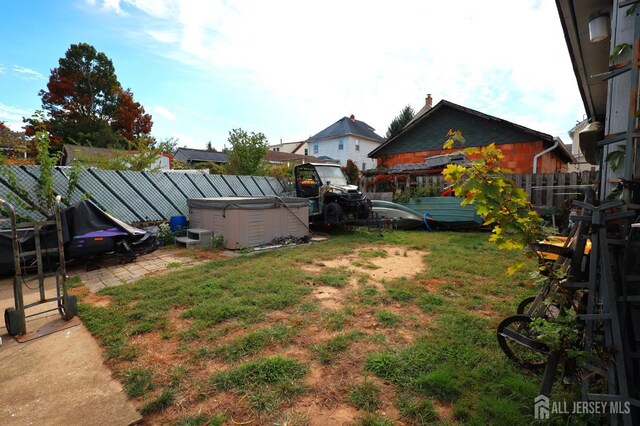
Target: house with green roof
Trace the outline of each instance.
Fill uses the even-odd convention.
[[[480,147],[495,143],[504,155],[504,166],[519,174],[566,172],[568,164],[576,161],[560,139],[552,136],[445,100],[441,100],[437,105],[426,110],[414,120],[409,123],[400,133],[369,152],[369,157],[377,161],[377,167],[391,168],[406,164],[413,173],[421,170],[420,165],[424,164],[424,169],[432,169],[428,158],[445,155],[452,152],[442,148],[450,129],[462,131],[467,147]]]

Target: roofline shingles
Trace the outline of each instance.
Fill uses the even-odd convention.
[[[311,142],[326,139],[336,138],[344,136],[352,135],[378,142],[384,142],[384,138],[376,134],[373,127],[362,121],[350,118],[345,116],[331,125],[309,138],[308,141]]]
[[[536,139],[553,143],[554,138],[551,135],[528,128],[506,120],[465,107],[443,99],[437,104],[426,112],[416,120],[408,125],[397,135],[378,146],[367,155],[371,158],[375,158],[375,155],[383,150],[408,133],[429,117],[435,114],[442,109],[447,107],[483,118],[487,120],[498,122],[534,136]]]

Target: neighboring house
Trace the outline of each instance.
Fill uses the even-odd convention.
[[[0,145],[0,154],[5,157],[9,160],[26,160],[28,157],[29,148],[24,145]]]
[[[178,161],[188,166],[193,166],[199,163],[209,163],[224,164],[228,163],[228,156],[224,153],[220,152],[187,148],[178,148],[174,154],[173,159],[174,161]]]
[[[316,163],[321,161],[313,156],[278,151],[268,150],[265,159],[269,164],[295,164],[295,165],[307,163]]]
[[[442,149],[450,129],[461,131],[466,141],[466,147],[480,147],[495,143],[504,153],[504,166],[519,174],[566,172],[568,164],[573,162],[574,158],[564,145],[560,139],[444,100],[435,106],[424,111],[420,116],[405,127],[402,132],[370,152],[369,156],[376,159],[378,167],[392,168],[397,165],[411,165],[411,170],[415,171],[431,157],[452,153],[456,151]],[[433,160],[426,163],[433,164]]]
[[[305,155],[309,155],[308,149],[308,145],[306,141],[300,141],[298,142],[281,142],[280,144],[270,145],[269,148],[270,151],[290,153],[297,154]]]
[[[385,139],[375,133],[373,128],[364,122],[355,119],[354,114],[349,117],[344,117],[307,140],[309,150],[309,154],[320,158],[324,158],[325,162],[335,162],[341,166],[345,166],[348,160],[352,160],[361,171],[375,167],[375,161],[367,156],[368,153],[382,144]]]
[[[28,160],[30,150],[25,139],[24,133],[20,132],[15,132],[10,129],[0,120],[0,154],[6,158],[9,164],[14,163],[26,163]]]
[[[84,160],[90,163],[92,158],[109,157],[115,157],[120,151],[114,149],[104,148],[99,148],[75,145],[64,144],[62,150],[62,155],[59,164],[62,166],[68,166],[76,159]],[[172,156],[168,154],[161,154],[151,167],[153,169],[170,170],[172,167]],[[123,151],[130,154],[132,154],[137,151]]]
[[[615,171],[606,162],[601,165],[601,195],[602,199],[615,187],[620,177],[630,182],[638,173],[637,154],[633,155],[633,145],[632,136],[635,134],[638,92],[636,75],[634,83],[632,78],[636,70],[632,62],[631,54],[638,51],[639,46],[634,46],[634,35],[640,31],[640,21],[637,10],[627,16],[627,12],[636,7],[633,2],[618,0],[556,0],[559,16],[581,96],[591,127],[578,133],[578,141],[597,154],[591,156],[593,164],[597,164],[600,157],[606,159],[611,151],[621,151],[624,155]],[[614,47],[627,46],[619,55],[613,55]],[[604,143],[602,156],[598,155],[598,141]],[[624,197],[629,202],[630,192],[626,190]],[[610,64],[613,60],[617,56],[616,64]]]
[[[425,99],[425,104],[414,116],[405,126],[406,127],[410,125],[421,117],[432,108],[433,99],[429,93]]]
[[[579,141],[579,134],[588,126],[588,119],[576,124],[568,133],[572,141],[572,144],[566,144],[568,149],[570,146],[570,151],[576,160],[577,161],[569,166],[569,172],[596,171],[600,166],[589,163],[581,149]]]

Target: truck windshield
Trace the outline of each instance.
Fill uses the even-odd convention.
[[[347,185],[347,181],[345,176],[340,167],[322,166],[316,166],[316,170],[323,184],[327,184],[329,182],[333,185]]]

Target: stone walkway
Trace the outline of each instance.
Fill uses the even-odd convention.
[[[104,267],[91,271],[69,271],[70,275],[76,274],[80,276],[82,283],[86,285],[91,292],[96,292],[103,288],[117,286],[137,281],[147,275],[164,273],[172,268],[172,266],[191,266],[204,262],[190,257],[178,256],[170,252],[158,251],[139,257],[135,262]]]

